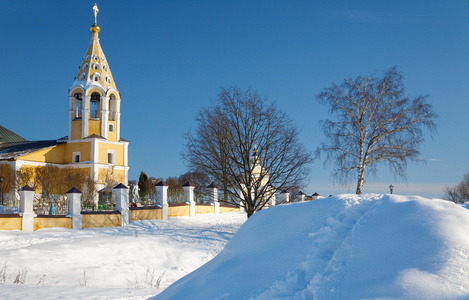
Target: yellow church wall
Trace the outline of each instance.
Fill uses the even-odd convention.
[[[72,163],[73,161],[73,152],[80,152],[81,157],[80,160],[83,161],[90,161],[91,159],[91,142],[81,142],[79,143],[67,143],[64,155],[64,159],[65,163]]]
[[[23,181],[22,186],[29,184],[31,184],[31,186],[35,188],[35,193],[41,193],[39,185],[36,185],[35,170],[36,169],[41,167],[43,166],[29,165],[27,163],[23,163],[21,168]],[[79,169],[83,172],[84,176],[90,176],[91,172],[91,168],[90,167],[86,167],[80,168],[80,165],[75,165],[74,167],[75,169]],[[82,187],[75,187],[79,189]]]
[[[88,122],[88,135],[94,135],[92,134],[101,135],[100,124],[100,120],[91,120],[91,118]]]
[[[98,168],[98,181],[101,183],[105,183],[104,180],[109,178],[110,179],[114,179],[116,182],[125,184],[125,171],[121,170],[113,170],[115,171],[111,174],[112,171],[108,168]]]
[[[71,138],[72,139],[81,139],[82,127],[82,120],[72,120]]]
[[[20,156],[17,157],[17,160],[23,160],[28,161],[53,163],[62,164],[64,163],[64,155],[66,144],[59,144],[61,145],[54,146],[36,151],[31,153]]]
[[[108,168],[98,168],[98,181],[101,181],[105,179],[108,175],[110,171]],[[105,182],[100,182],[103,183]]]
[[[130,222],[141,220],[149,220],[162,219],[162,209],[160,208],[154,208],[150,209],[146,208],[130,208],[129,213],[129,218]]]
[[[22,218],[19,216],[15,214],[14,216],[10,215],[0,215],[0,230],[22,230]]]
[[[84,176],[89,177],[91,176],[91,168],[89,167],[80,168],[79,164],[77,167],[76,165],[72,167],[75,169],[78,169],[82,171],[82,174],[84,174]],[[79,189],[81,188],[79,187],[75,187]]]
[[[33,225],[33,229],[34,231],[39,229],[46,228],[60,227],[63,228],[72,228],[72,218],[68,218],[64,216],[39,216],[34,218]]]
[[[213,205],[207,204],[196,204],[195,210],[196,214],[214,213],[215,213],[215,207]]]
[[[188,216],[190,215],[190,205],[186,204],[169,204],[168,211],[168,215],[169,217]]]
[[[108,131],[108,140],[111,141],[117,141],[117,137],[116,133],[117,129],[117,126],[115,121],[109,121],[109,124],[114,124],[114,132],[112,132]]]
[[[124,165],[124,145],[122,144],[115,144],[100,142],[99,145],[99,157],[98,162],[103,164],[107,164],[107,150],[114,150],[115,152],[115,165],[122,166]]]
[[[125,171],[123,170],[115,170],[113,175],[117,180],[119,183],[123,183],[124,185],[125,181]]]
[[[109,227],[117,227],[121,226],[121,216],[119,212],[82,212],[82,228]]]
[[[31,183],[34,184],[35,182],[35,173],[34,171],[37,166],[32,166],[25,164],[23,164],[21,168],[22,178],[22,187]],[[36,193],[40,192],[38,191],[40,190],[35,190]]]

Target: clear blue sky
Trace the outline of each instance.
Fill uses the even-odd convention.
[[[356,1],[115,1],[98,1],[99,13],[100,41],[122,98],[122,136],[130,141],[129,151],[130,179],[137,179],[142,169],[150,176],[160,177],[177,176],[187,171],[179,155],[184,144],[183,133],[193,126],[195,114],[201,107],[209,105],[221,86],[251,87],[275,102],[294,119],[308,148],[314,151],[323,137],[317,122],[327,116],[326,109],[318,105],[314,96],[333,82],[340,83],[344,78],[365,75],[397,65],[405,76],[405,83],[409,96],[428,94],[440,117],[438,134],[433,140],[429,138],[420,150],[428,164],[409,165],[407,181],[396,178],[386,167],[379,171],[377,178],[367,178],[364,192],[388,192],[391,182],[395,187],[395,193],[438,197],[442,195],[441,186],[458,183],[468,170],[469,56],[469,17],[467,1],[404,0],[388,1],[364,0]],[[2,40],[0,50],[0,124],[30,140],[55,139],[67,135],[67,94],[90,40],[89,28],[93,22],[92,1],[0,1],[0,31]],[[324,195],[355,190],[335,185],[321,161],[315,161],[306,194],[317,192]]]

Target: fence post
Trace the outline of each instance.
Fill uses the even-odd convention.
[[[288,203],[290,202],[289,195],[290,197],[290,192],[289,194],[286,190],[284,190],[281,192],[281,196],[283,203]]]
[[[190,217],[196,216],[195,215],[195,209],[194,192],[195,186],[189,181],[183,185],[183,186],[185,197],[185,201],[190,203]]]
[[[24,186],[24,187],[18,190],[20,197],[20,202],[19,215],[22,216],[22,231],[27,232],[33,232],[34,226],[34,218],[36,215],[33,210],[34,193],[35,193],[34,189],[27,185]]]
[[[301,202],[305,200],[305,194],[301,191],[299,191],[298,194],[299,201]]]
[[[114,191],[116,199],[116,201],[115,210],[119,211],[121,215],[121,226],[124,227],[129,225],[129,197],[128,188],[124,185],[121,182],[120,184],[115,187],[114,186]]]
[[[81,202],[82,192],[75,188],[73,188],[66,192],[66,196],[68,201],[68,214],[65,216],[73,218],[72,219],[72,229],[75,230],[81,230],[82,228]]]
[[[162,181],[160,181],[155,185],[157,194],[157,202],[162,208],[162,219],[167,221],[168,217],[168,208],[167,195],[168,185]]]
[[[215,214],[219,214],[220,212],[220,204],[218,201],[218,187],[213,183],[210,184],[210,185],[206,187],[209,191],[209,200],[212,205],[214,205],[215,213]]]

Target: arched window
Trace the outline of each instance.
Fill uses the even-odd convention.
[[[115,121],[116,119],[116,96],[113,94],[111,94],[109,98],[109,120],[111,121]]]
[[[114,165],[115,163],[115,151],[113,150],[107,150],[107,164],[109,164]]]
[[[75,93],[74,96],[73,106],[74,114],[74,119],[77,119],[82,117],[82,94],[80,93]]]
[[[91,95],[90,102],[90,118],[99,118],[100,106],[101,108],[100,103],[101,97],[99,93],[95,92],[94,91]]]

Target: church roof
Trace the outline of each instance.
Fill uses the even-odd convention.
[[[90,28],[92,37],[90,44],[83,59],[79,70],[74,82],[73,87],[80,86],[85,90],[92,86],[96,86],[101,87],[105,92],[110,88],[116,89],[116,86],[112,76],[110,68],[100,44],[98,34],[101,28],[96,24],[97,8],[96,6],[95,15],[95,22]]]
[[[5,143],[24,142],[28,141],[27,140],[18,135],[2,126],[0,126],[0,144]]]
[[[12,143],[0,143],[0,160],[14,159],[15,158],[35,151],[54,146],[59,144],[66,143],[66,141],[60,140],[44,140],[42,141],[31,141]]]

